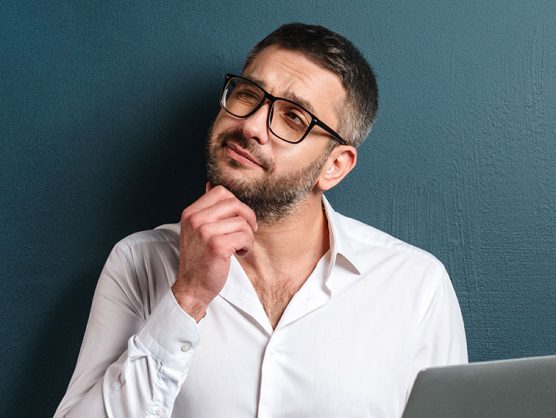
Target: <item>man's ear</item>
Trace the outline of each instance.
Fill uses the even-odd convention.
[[[329,190],[339,183],[356,165],[357,157],[357,151],[355,147],[347,145],[339,145],[332,151],[325,164],[322,170],[316,185],[317,188],[323,191]]]

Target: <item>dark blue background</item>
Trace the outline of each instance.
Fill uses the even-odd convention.
[[[539,0],[453,1],[257,1],[71,2],[3,1],[0,10],[0,132],[1,142],[0,273],[2,373],[0,379],[0,416],[51,416],[66,387],[75,363],[97,278],[112,244],[131,232],[178,220],[182,208],[199,196],[204,187],[203,141],[209,124],[217,110],[217,98],[224,72],[239,71],[245,54],[254,43],[282,23],[295,20],[326,25],[350,38],[364,53],[377,71],[382,104],[375,130],[360,150],[358,168],[328,197],[338,210],[436,254],[448,267],[463,310],[471,361],[556,353],[556,2]]]

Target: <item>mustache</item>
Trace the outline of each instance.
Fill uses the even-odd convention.
[[[235,130],[230,132],[224,132],[218,136],[217,140],[220,147],[224,147],[228,142],[232,142],[236,144],[250,153],[260,164],[262,168],[266,171],[271,170],[274,166],[274,162],[262,154],[257,146],[253,140],[249,140],[239,131]]]

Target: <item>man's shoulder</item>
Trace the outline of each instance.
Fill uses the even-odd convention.
[[[435,265],[443,269],[443,264],[432,254],[424,250],[395,237],[394,236],[375,227],[358,220],[339,213],[335,212],[338,227],[348,241],[352,249],[358,254],[367,254],[370,252],[380,252],[385,255],[392,256],[397,256],[411,259],[417,262]]]
[[[128,248],[134,250],[142,248],[171,246],[170,247],[177,246],[179,242],[180,226],[179,224],[164,224],[150,230],[139,231],[127,236],[118,242],[115,246],[117,248]]]

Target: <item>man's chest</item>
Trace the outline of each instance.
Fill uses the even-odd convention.
[[[285,326],[280,325],[270,334],[264,331],[253,318],[221,298],[203,321],[201,347],[196,353],[188,376],[176,403],[176,410],[187,411],[182,416],[211,417],[247,417],[252,416],[269,417],[317,416],[321,417],[354,416],[392,416],[390,412],[402,409],[405,398],[411,352],[409,348],[412,335],[390,331],[401,328],[399,324],[385,322],[383,313],[372,309],[346,305],[334,306],[334,301]]]
[[[293,296],[299,289],[302,283],[296,283],[290,280],[281,280],[270,284],[253,280],[253,286],[273,329],[275,329],[286,308]]]

